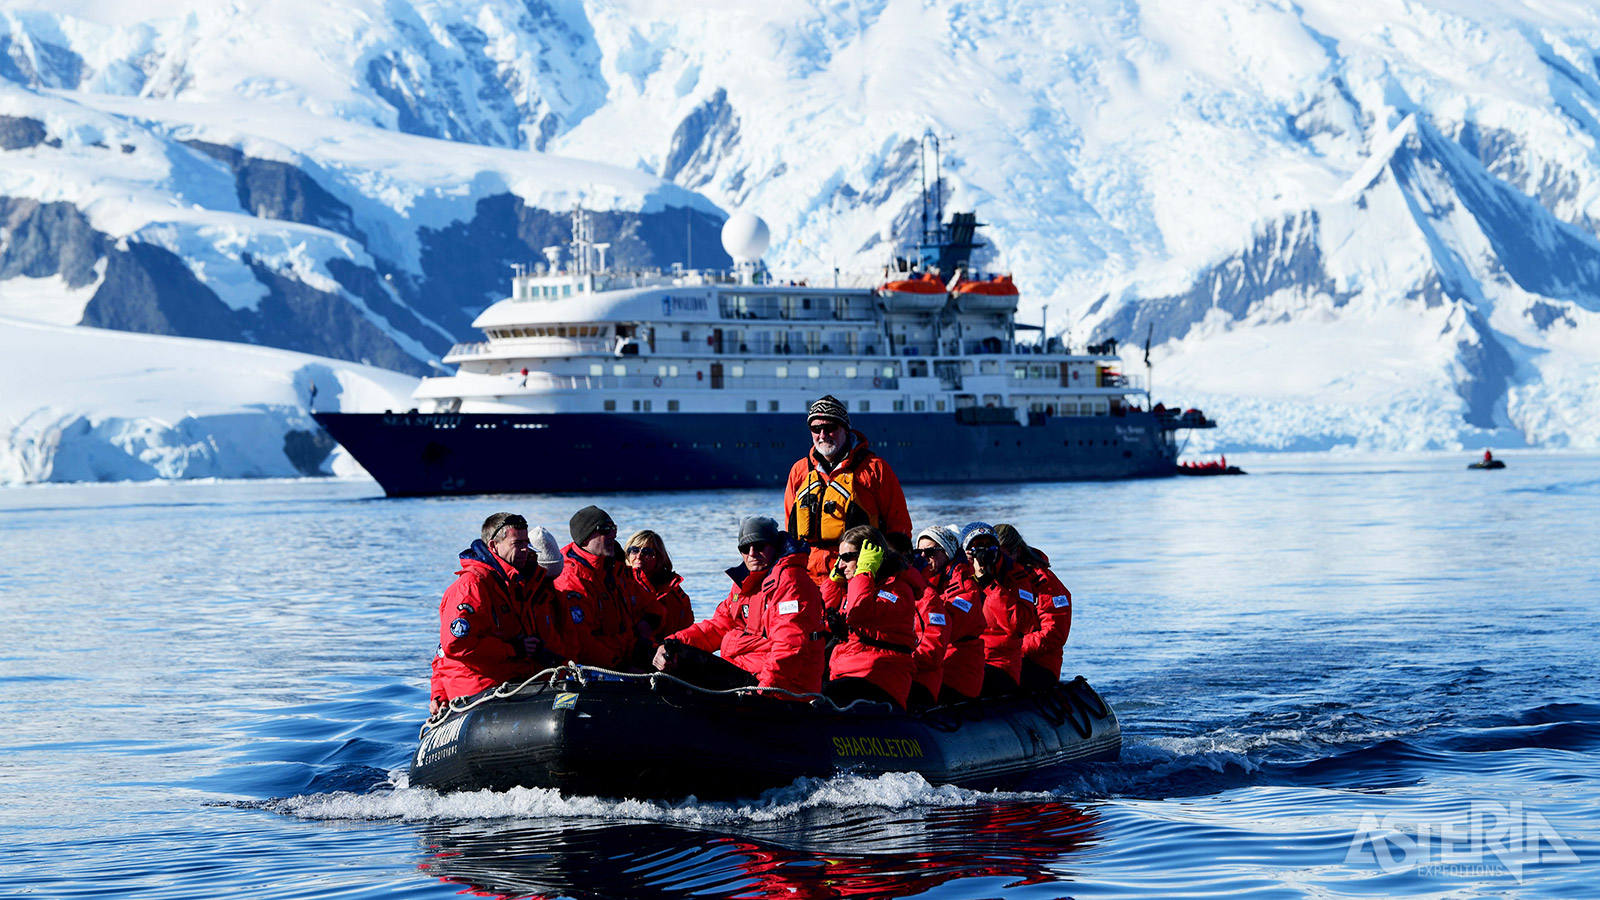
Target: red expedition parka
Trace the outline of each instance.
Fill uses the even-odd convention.
[[[432,664],[430,698],[443,701],[472,694],[505,682],[527,678],[542,668],[540,661],[527,656],[521,638],[525,635],[538,635],[555,657],[564,654],[567,639],[558,626],[559,606],[547,575],[535,565],[525,576],[500,558],[480,539],[462,553],[456,581],[445,591],[439,609],[439,643]]]
[[[693,624],[694,618],[690,599],[682,588],[682,576],[671,572],[663,583],[656,585],[642,569],[632,568],[631,572],[642,589],[653,597],[661,609],[662,621],[656,631],[657,638],[682,630]]]
[[[944,663],[949,644],[945,600],[918,569],[909,569],[902,573],[917,594],[916,649],[913,655],[914,668],[913,681],[924,686],[933,697],[937,697],[941,688]]]
[[[859,572],[844,585],[830,579],[827,589],[827,607],[840,609],[849,635],[834,646],[829,662],[829,678],[857,677],[865,679],[894,697],[902,707],[906,704],[915,670],[914,656],[918,641],[916,628],[918,591],[903,574],[895,574],[880,582],[868,573]]]
[[[1023,583],[1019,565],[1003,557],[1002,571],[976,581],[982,594],[985,625],[982,638],[984,650],[984,665],[1000,669],[1020,684],[1023,638],[1027,633],[1038,629],[1038,614],[1032,604],[1021,602],[1016,584]]]
[[[969,698],[976,698],[981,691],[983,681],[984,647],[982,638],[986,625],[983,598],[972,578],[966,561],[956,560],[951,562],[930,581],[930,586],[938,592],[945,605],[948,644],[941,676],[942,685]]]
[[[661,606],[616,559],[592,555],[570,542],[563,550],[564,566],[554,585],[564,601],[569,619],[565,624],[575,639],[571,642],[576,661],[582,664],[606,668],[615,668],[631,662],[636,640],[634,625],[642,617],[656,627],[661,621]]]
[[[759,686],[783,688],[798,693],[820,692],[824,659],[823,604],[818,588],[806,573],[806,546],[791,539],[771,569],[752,573],[743,565],[727,570],[735,585],[711,617],[670,636],[706,651],[720,650],[723,659],[755,675]]]
[[[1072,613],[1070,592],[1048,566],[1048,558],[1035,550],[1043,565],[1024,567],[1033,584],[1032,595],[1019,594],[1024,601],[1031,599],[1035,606],[1040,625],[1038,630],[1029,633],[1023,638],[1022,651],[1024,658],[1059,676],[1062,666],[1065,645],[1070,633]]]

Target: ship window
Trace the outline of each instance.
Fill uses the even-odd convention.
[[[944,411],[946,408],[946,400],[940,399],[935,401],[936,404],[935,407],[937,411]]]
[[[1030,376],[1033,378],[1040,378],[1044,377],[1044,367],[1041,365],[1035,364],[1030,366]]]
[[[673,399],[669,399],[667,402],[667,411],[679,411],[679,400]]]
[[[920,412],[925,410],[926,404],[924,400],[916,400],[914,403],[914,411]]]
[[[754,400],[746,400],[746,412],[756,412],[758,408],[758,401]]]
[[[1019,380],[1024,379],[1028,377],[1028,366],[1018,366],[1014,368],[1014,377]]]
[[[734,365],[730,367],[730,373],[732,377],[744,377],[744,366],[740,365]]]
[[[816,379],[820,377],[820,366],[813,365],[807,368],[807,378]]]
[[[664,377],[668,375],[668,368],[665,364],[658,366],[658,376]]]
[[[893,408],[895,412],[903,412],[905,408],[905,400],[895,400],[893,403]]]
[[[604,401],[604,411],[616,411],[616,401],[613,399],[608,399]]]
[[[1074,402],[1060,404],[1061,414],[1067,416],[1074,416],[1078,415],[1078,404]]]
[[[1094,415],[1099,416],[1107,415],[1107,405],[1105,401],[1096,401],[1094,405]]]
[[[802,308],[806,310],[811,310],[811,298],[805,296],[802,300]]]
[[[602,376],[604,371],[603,365],[599,364],[591,364],[589,368],[589,374],[592,376]]]
[[[862,400],[860,403],[860,412],[870,412],[870,401],[866,400]]]
[[[669,365],[668,368],[668,375],[671,377],[677,377],[679,374],[679,369],[677,365]]]
[[[769,403],[769,412],[779,412],[779,401],[775,400],[771,400]]]
[[[690,341],[691,335],[689,330],[683,330],[681,333],[681,338],[682,342],[686,343]]]
[[[639,412],[641,409],[641,401],[635,398],[632,402],[632,408],[634,412]]]
[[[613,375],[620,377],[626,375],[626,366],[622,364],[613,364],[612,371]]]
[[[568,284],[563,286],[563,296],[568,297],[572,295],[572,284]]]
[[[775,374],[776,378],[786,378],[788,374],[788,367],[781,365],[776,367]]]
[[[892,365],[883,366],[882,373],[884,377],[894,377],[895,373],[895,367]]]
[[[980,368],[981,374],[997,374],[999,365],[998,361],[990,360],[981,361]]]
[[[643,411],[652,411],[652,400],[647,399],[643,401]]]
[[[845,376],[848,378],[855,378],[858,374],[858,370],[856,366],[847,366],[845,369]]]

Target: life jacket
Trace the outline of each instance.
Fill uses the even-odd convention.
[[[851,469],[831,476],[812,466],[796,493],[795,503],[790,511],[789,531],[797,538],[812,544],[836,545],[846,531],[858,525],[873,524],[871,515],[865,510],[855,491],[855,472]]]

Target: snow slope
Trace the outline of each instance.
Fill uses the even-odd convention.
[[[448,277],[429,273],[482,240],[483,205],[507,194],[528,210],[562,210],[572,202],[621,211],[751,209],[772,224],[777,270],[866,269],[919,230],[922,136],[939,136],[947,210],[975,208],[988,226],[986,260],[1017,275],[1027,321],[1043,316],[1073,344],[1119,336],[1136,370],[1148,334],[1158,400],[1203,405],[1223,422],[1198,445],[1262,448],[1448,448],[1486,444],[1600,445],[1600,150],[1600,6],[1576,0],[1252,0],[1113,2],[1102,0],[778,0],[756,5],[713,0],[351,0],[345,4],[10,0],[0,21],[0,115],[36,120],[58,144],[4,151],[0,195],[70,203],[113,240],[149,241],[171,251],[231,309],[273,308],[283,289],[263,269],[346,302],[396,349],[378,360],[435,360],[492,280],[438,303],[429,298],[508,255],[465,256]],[[242,200],[247,177],[195,148],[198,140],[293,168],[337,201],[298,218]],[[123,271],[78,264],[57,309],[0,294],[0,307],[70,322],[77,290]],[[359,293],[342,262],[366,272]]]
[[[148,335],[51,324],[0,316],[0,410],[0,484],[214,477],[270,477],[359,473],[359,466],[323,436],[306,412],[311,386],[315,384],[317,409],[365,411],[407,408],[416,379],[389,371],[279,350],[221,342]]]

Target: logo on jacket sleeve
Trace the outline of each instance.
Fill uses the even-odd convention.
[[[891,603],[897,603],[898,597],[894,592],[886,590],[880,590],[877,595],[880,599],[884,599]]]
[[[1035,598],[1034,594],[1025,590],[1018,590],[1019,597],[1023,600],[1030,603],[1034,602]]]
[[[470,624],[466,618],[457,618],[450,623],[450,630],[453,635],[458,638],[466,636],[470,630]]]
[[[972,608],[972,605],[966,598],[958,597],[953,600],[949,604],[955,606],[964,612],[970,612]]]
[[[580,608],[575,606],[570,609],[571,618],[574,623],[582,623],[584,620],[584,611]]]
[[[1053,605],[1057,608],[1070,607],[1070,597],[1066,595],[1057,595],[1052,598]]]
[[[476,612],[476,608],[466,603],[459,603],[456,608],[458,612],[472,613]]]
[[[796,615],[799,611],[799,600],[785,600],[779,602],[777,610],[780,615]]]
[[[934,612],[928,615],[928,619],[930,624],[938,625],[942,626],[946,624],[946,619],[943,613]]]

